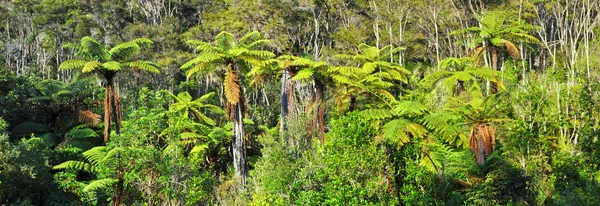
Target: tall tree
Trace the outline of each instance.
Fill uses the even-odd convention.
[[[356,98],[361,93],[370,93],[382,99],[388,99],[390,100],[396,98],[388,90],[397,83],[408,83],[408,75],[411,72],[399,65],[390,61],[394,54],[398,52],[404,48],[389,45],[380,49],[374,46],[370,46],[366,44],[361,44],[357,46],[358,52],[352,55],[344,54],[338,54],[336,57],[347,60],[349,64],[357,64],[361,67],[349,66],[340,66],[332,68],[332,76],[335,82],[344,86],[347,94],[340,94],[337,99],[350,98],[350,110],[354,110],[356,106]],[[342,103],[342,100],[337,101]]]
[[[481,26],[477,26],[464,29],[456,30],[451,34],[459,35],[472,34],[472,36],[467,36],[460,41],[466,42],[470,40],[472,48],[467,55],[468,56],[473,55],[473,61],[478,63],[484,60],[486,51],[491,52],[491,69],[497,70],[498,53],[500,49],[505,49],[511,57],[518,60],[521,59],[520,53],[515,43],[533,43],[540,44],[539,40],[533,36],[528,34],[531,30],[538,28],[537,27],[527,24],[505,25],[506,18],[506,14],[502,12],[490,12],[478,20]]]
[[[117,45],[109,50],[93,38],[87,36],[82,38],[77,50],[76,56],[81,58],[77,59],[68,60],[62,63],[59,68],[62,70],[69,69],[82,69],[82,73],[88,73],[92,72],[100,74],[106,81],[105,86],[104,113],[104,141],[107,142],[110,136],[111,112],[115,123],[115,131],[117,135],[120,134],[122,114],[118,94],[115,88],[115,79],[117,74],[121,71],[128,69],[137,69],[159,74],[159,66],[153,62],[133,59],[140,51],[142,47],[150,45],[153,43],[151,40],[144,38],[137,39]]]
[[[182,65],[181,69],[187,70],[187,76],[190,77],[196,74],[213,74],[219,72],[224,73],[225,77],[223,82],[227,104],[226,108],[227,114],[227,119],[233,121],[233,137],[232,146],[234,163],[234,167],[237,175],[241,178],[241,182],[245,184],[248,171],[243,125],[243,115],[245,108],[244,86],[243,75],[251,65],[260,64],[265,60],[273,58],[275,56],[272,52],[259,49],[270,41],[262,38],[259,32],[250,32],[241,38],[236,39],[233,34],[226,32],[221,32],[215,38],[215,42],[211,43],[195,40],[188,41],[188,44],[195,46],[195,49],[201,51],[198,56]]]

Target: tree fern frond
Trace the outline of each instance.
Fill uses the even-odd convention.
[[[200,63],[204,63],[211,62],[222,59],[224,58],[219,54],[217,53],[203,52],[198,56],[182,65],[180,68],[184,70],[188,69],[191,67]]]
[[[123,61],[130,57],[131,57],[139,53],[141,49],[139,45],[137,43],[133,42],[125,42],[127,43],[120,44],[112,48],[109,52],[110,55],[112,60],[119,61]]]
[[[72,139],[84,139],[94,137],[99,137],[99,135],[93,130],[89,128],[74,128],[65,134],[65,137]]]
[[[12,129],[12,133],[18,136],[28,136],[32,134],[39,133],[43,133],[49,130],[48,129],[45,125],[44,125],[30,121],[26,121],[17,125]]]
[[[96,165],[104,159],[106,155],[106,147],[104,146],[96,146],[82,153],[85,158],[93,165]]]
[[[91,171],[92,171],[93,166],[88,163],[83,162],[79,161],[69,160],[71,161],[67,161],[53,167],[54,170],[69,169],[81,170],[90,172]]]
[[[383,136],[387,139],[397,143],[399,147],[411,141],[410,140],[409,137],[407,133],[407,125],[411,123],[409,120],[403,119],[395,119],[386,123],[383,127]]]
[[[308,69],[303,69],[296,73],[296,75],[291,79],[294,80],[306,80],[311,79],[311,78],[314,73],[314,69],[310,68],[306,68]]]
[[[106,69],[106,70],[115,72],[123,70],[123,65],[121,63],[114,61],[109,61],[102,64],[102,68]]]
[[[256,49],[265,45],[269,44],[271,42],[270,40],[262,39],[260,40],[258,40],[253,42],[249,44],[247,44],[243,43],[243,44],[248,46],[245,47],[251,49]],[[243,42],[241,40],[240,43],[242,43]]]
[[[248,45],[255,42],[255,41],[261,37],[260,33],[257,31],[253,31],[248,33],[239,39],[239,41],[238,41],[240,45]]]
[[[159,68],[160,70],[160,66],[155,63],[151,61],[143,61],[140,60],[136,61],[123,63],[123,66],[130,68],[134,68],[154,73],[160,73]]]
[[[367,120],[382,119],[389,118],[394,116],[394,112],[393,110],[385,109],[367,109],[359,112],[360,115]]]
[[[229,69],[227,69],[226,75],[224,81],[225,92],[227,100],[230,104],[235,105],[239,102],[241,95],[241,91],[239,83],[238,76],[233,70],[229,64]]]
[[[88,61],[84,66],[82,70],[82,73],[86,73],[90,72],[97,71],[102,67],[102,64],[100,62],[96,61]]]
[[[60,70],[77,69],[81,69],[86,65],[87,61],[83,60],[74,59],[70,60],[67,60],[60,64],[59,68]]]
[[[86,126],[91,127],[91,126],[95,127],[100,123],[101,119],[100,120],[101,116],[98,114],[96,114],[89,110],[78,111],[78,118],[79,122],[84,123]]]
[[[94,59],[107,60],[109,59],[109,55],[104,46],[99,43],[94,39],[88,36],[82,38],[80,43],[81,47],[79,51],[79,55]]]
[[[91,182],[83,188],[83,192],[93,192],[99,190],[105,190],[111,188],[114,184],[118,182],[118,180],[113,178],[105,178],[103,179],[95,180]]]
[[[419,116],[427,113],[428,111],[427,107],[426,106],[419,102],[413,101],[408,101],[404,100],[406,101],[401,101],[397,103],[394,109],[401,115],[414,116]]]
[[[233,34],[223,31],[217,35],[216,34],[215,41],[215,42],[217,46],[218,47],[224,51],[228,51],[233,48],[234,48],[236,44],[236,40]]]
[[[506,40],[502,40],[502,42],[506,48],[508,52],[513,58],[518,60],[522,58],[521,57],[518,48],[511,42]]]

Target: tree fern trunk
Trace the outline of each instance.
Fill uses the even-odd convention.
[[[315,99],[316,105],[315,105],[317,109],[318,110],[314,111],[318,113],[318,122],[317,126],[319,130],[319,135],[321,145],[322,144],[324,144],[324,122],[325,106],[323,97],[324,87],[320,82],[316,82],[315,84],[316,90]]]
[[[122,117],[121,116],[121,108],[118,93],[113,84],[113,88],[112,90],[113,94],[112,96],[113,100],[112,105],[113,116],[115,124],[115,131],[118,136],[120,134]]]
[[[108,77],[106,79],[107,83],[105,87],[104,111],[104,142],[108,142],[109,140],[111,129],[110,130],[111,122],[111,113],[112,97],[113,93],[112,91],[114,86],[113,85],[113,79]]]
[[[287,82],[289,78],[289,74],[288,69],[284,70],[281,79],[281,106],[280,133],[280,137],[283,137],[284,132],[286,129],[286,118],[288,114],[288,99],[286,95]]]
[[[112,198],[112,205],[115,206],[119,206],[123,204],[123,192],[124,188],[123,173],[121,172],[119,172],[117,176],[118,180],[118,181],[116,184],[115,193]]]
[[[241,179],[241,183],[244,184],[246,183],[247,169],[248,171],[247,165],[247,161],[244,135],[243,124],[243,101],[239,101],[235,106],[235,115],[233,125],[233,140],[232,145],[234,166],[236,173]]]

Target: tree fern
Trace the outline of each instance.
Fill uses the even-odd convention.
[[[114,184],[118,182],[118,180],[113,178],[103,178],[105,179],[101,179],[92,181],[87,185],[83,188],[83,192],[94,192],[100,190],[105,190],[111,188]]]

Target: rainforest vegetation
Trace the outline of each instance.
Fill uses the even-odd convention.
[[[452,205],[600,205],[600,0],[110,0],[1,0],[0,5],[0,205]]]

